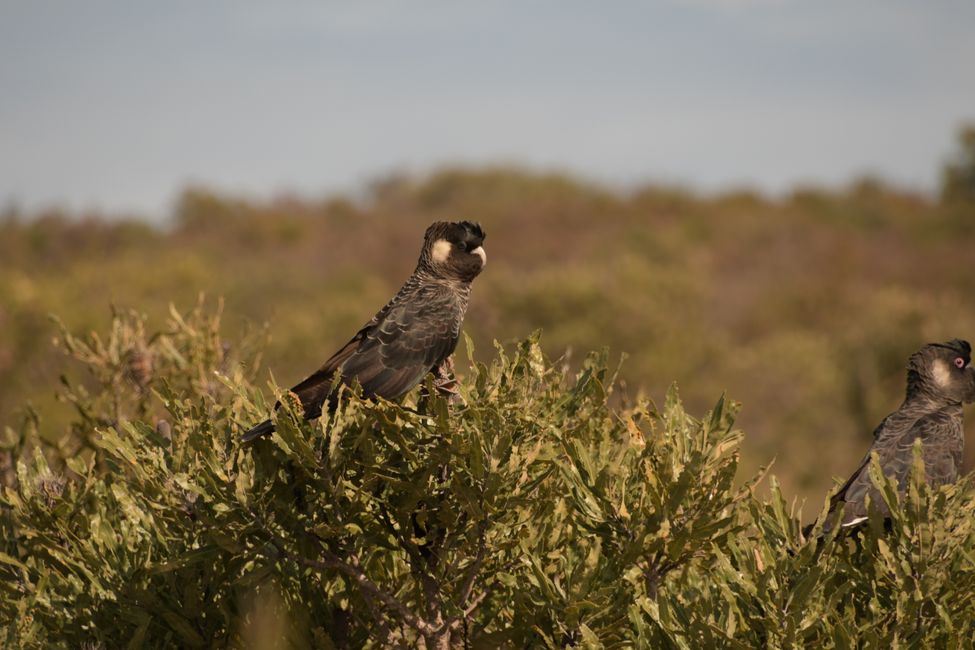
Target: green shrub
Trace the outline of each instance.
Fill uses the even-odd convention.
[[[578,374],[544,358],[535,335],[509,351],[499,347],[491,367],[475,362],[462,382],[463,405],[449,405],[426,387],[401,405],[360,400],[351,390],[336,413],[315,423],[304,423],[286,398],[274,436],[247,447],[239,443],[239,431],[265,416],[272,401],[253,385],[259,371],[260,332],[241,346],[228,345],[219,334],[220,318],[200,306],[185,316],[173,311],[164,329],[150,335],[144,316],[117,310],[109,337],[76,338],[63,328],[58,342],[88,375],[63,381],[63,396],[77,411],[68,433],[55,435],[34,415],[6,433],[2,451],[9,462],[0,509],[0,618],[6,647],[588,647],[967,647],[975,631],[975,490],[970,481],[932,492],[918,472],[903,499],[875,467],[874,478],[894,514],[887,533],[879,519],[855,536],[803,538],[798,507],[788,505],[775,484],[767,500],[734,481],[742,434],[732,428],[737,405],[722,397],[702,420],[687,415],[673,387],[660,410],[650,401],[617,408],[607,353],[590,354]]]

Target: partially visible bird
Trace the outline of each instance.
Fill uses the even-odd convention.
[[[333,391],[333,382],[337,373],[340,384],[360,383],[363,396],[395,400],[406,394],[430,372],[443,373],[441,366],[447,363],[456,346],[469,298],[472,282],[486,265],[486,255],[483,245],[485,234],[479,223],[465,222],[436,222],[427,228],[416,269],[393,298],[344,346],[330,358],[314,373],[291,389],[301,402],[306,420],[319,417],[324,409],[335,409],[338,385]],[[274,431],[274,423],[267,419],[243,434],[243,441],[253,440]]]
[[[961,468],[964,440],[962,404],[975,401],[975,367],[971,366],[971,345],[966,341],[956,339],[948,342],[927,344],[909,358],[907,370],[907,386],[905,400],[897,410],[885,417],[875,431],[873,445],[850,478],[831,499],[829,513],[834,513],[844,504],[842,520],[837,522],[834,517],[828,518],[824,527],[827,532],[838,523],[844,527],[853,526],[867,519],[867,494],[873,507],[887,515],[889,510],[869,478],[868,469],[872,452],[876,451],[883,474],[895,479],[902,494],[906,490],[913,462],[912,446],[915,440],[921,440],[926,482],[933,487],[956,482]]]

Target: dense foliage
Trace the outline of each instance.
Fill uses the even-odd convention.
[[[934,492],[924,487],[919,464],[904,503],[875,467],[874,479],[894,513],[888,532],[876,518],[857,537],[817,539],[822,527],[803,537],[803,516],[784,501],[773,479],[770,498],[734,482],[743,435],[732,427],[737,405],[723,397],[701,420],[687,414],[674,386],[660,409],[647,399],[621,406],[612,397],[618,386],[605,353],[589,355],[577,370],[545,358],[535,335],[511,348],[496,347],[491,363],[461,363],[463,404],[449,405],[432,391],[415,390],[404,405],[363,401],[350,393],[335,414],[316,423],[302,423],[286,399],[274,437],[242,447],[239,432],[265,415],[278,389],[258,390],[260,333],[238,346],[222,338],[218,316],[201,306],[186,315],[174,311],[158,333],[138,314],[116,310],[109,336],[74,336],[62,326],[57,342],[85,371],[63,377],[62,397],[75,410],[68,431],[44,436],[45,421],[33,415],[6,433],[0,523],[0,614],[4,647],[477,647],[967,647],[975,633],[975,488],[970,480]]]

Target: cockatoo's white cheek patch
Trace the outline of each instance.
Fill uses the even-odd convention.
[[[444,239],[437,239],[432,246],[432,258],[435,263],[441,264],[445,263],[449,256],[452,249],[452,244],[448,241]]]
[[[932,369],[932,376],[937,384],[942,387],[946,387],[949,385],[951,378],[950,370],[947,364],[942,360],[939,359],[934,362]]]
[[[486,265],[487,261],[486,251],[480,245],[478,247],[471,251],[471,253],[480,257],[482,267]]]

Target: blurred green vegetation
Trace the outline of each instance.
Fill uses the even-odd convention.
[[[264,363],[279,384],[290,385],[318,366],[388,299],[413,269],[425,226],[437,219],[471,219],[485,225],[489,265],[475,284],[465,328],[481,351],[490,351],[493,338],[508,343],[542,327],[545,353],[576,368],[580,352],[609,345],[612,355],[627,354],[621,373],[624,405],[644,394],[659,400],[670,383],[677,380],[690,410],[702,413],[724,389],[745,405],[737,423],[750,434],[743,447],[742,478],[773,458],[784,493],[820,503],[834,476],[847,476],[867,448],[875,424],[901,401],[906,357],[926,341],[975,337],[975,204],[956,191],[940,202],[865,178],[838,192],[805,187],[777,200],[746,192],[704,197],[675,188],[648,186],[624,193],[561,175],[490,169],[448,169],[424,178],[388,177],[357,197],[244,199],[194,187],[184,191],[163,225],[96,214],[24,214],[9,208],[0,221],[0,422],[13,426],[36,411],[44,419],[43,435],[53,439],[69,425],[70,407],[54,400],[67,359],[51,343],[57,329],[48,314],[55,314],[73,331],[105,330],[113,317],[108,305],[134,309],[159,323],[172,303],[185,312],[203,295],[224,300],[223,324],[228,340],[268,335]],[[968,468],[972,468],[975,445],[969,444]]]

